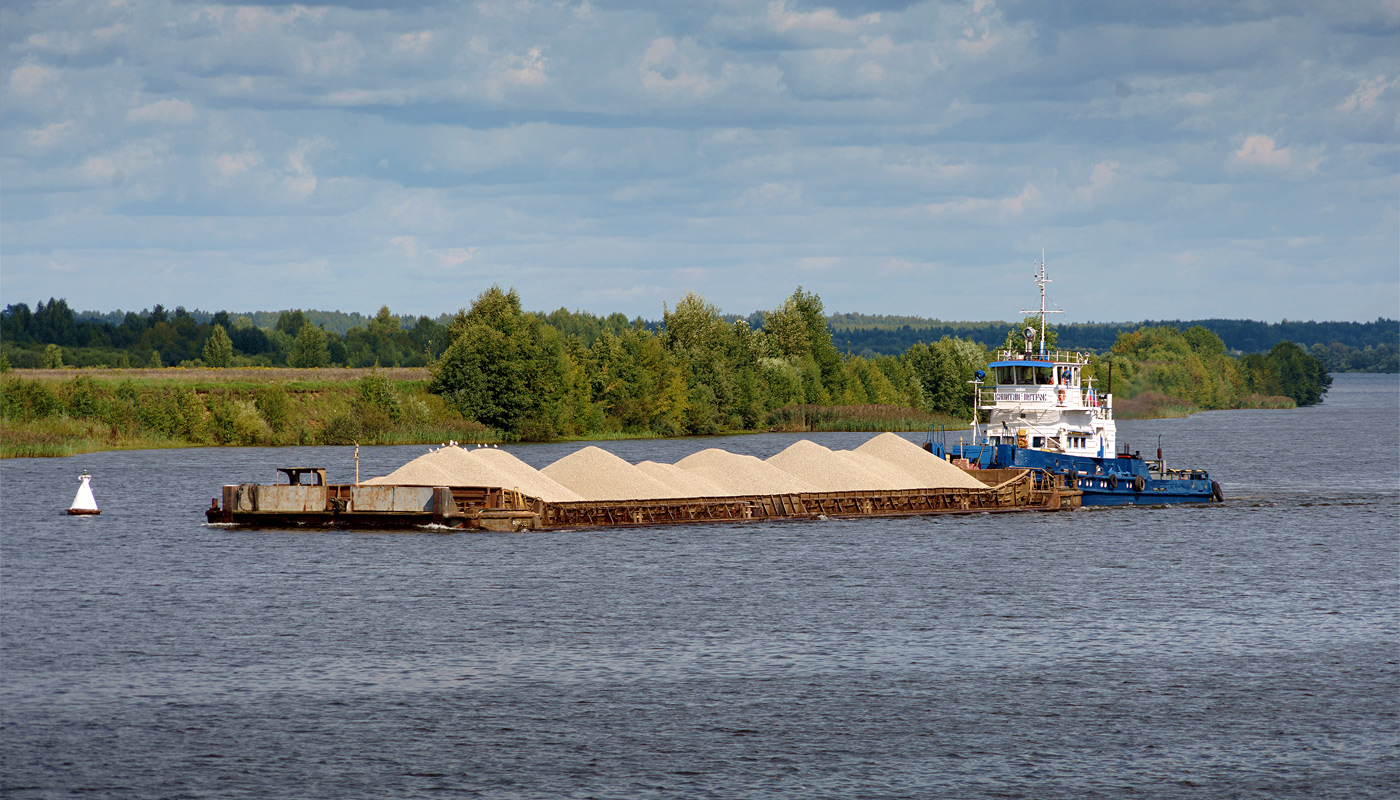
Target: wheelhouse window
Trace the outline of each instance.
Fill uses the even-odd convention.
[[[1048,385],[1053,383],[1054,375],[1054,368],[1049,366],[1033,366],[1017,365],[997,367],[995,373],[997,383],[1004,386],[1013,385],[1031,386],[1036,385]]]

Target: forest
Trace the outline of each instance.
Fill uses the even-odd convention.
[[[853,356],[838,349],[821,298],[800,288],[754,325],[728,316],[694,292],[664,310],[661,324],[563,311],[546,314],[524,311],[518,292],[493,287],[445,323],[421,317],[408,328],[386,309],[341,337],[328,333],[297,310],[280,314],[271,329],[258,328],[220,311],[201,323],[184,310],[127,316],[119,326],[77,323],[60,300],[41,305],[23,321],[31,336],[45,338],[43,374],[30,376],[0,357],[0,429],[8,452],[56,444],[80,431],[113,447],[146,444],[286,444],[433,441],[449,438],[502,441],[694,435],[763,430],[906,430],[967,420],[972,413],[969,380],[993,358],[985,343],[952,335],[914,344],[898,355]],[[1218,335],[1202,327],[1154,326],[1119,335],[1112,347],[1094,357],[1093,374],[1123,400],[1123,415],[1155,416],[1221,408],[1286,407],[1320,402],[1331,380],[1324,363],[1297,344],[1281,341],[1267,352],[1235,357]],[[97,369],[70,369],[84,354],[116,351],[127,361]],[[1003,342],[1035,318],[1001,328]],[[336,364],[369,366],[369,370],[326,369]],[[1062,329],[1055,325],[1046,332],[1053,345]],[[6,310],[6,326],[21,316]]]
[[[168,310],[159,305],[142,312],[74,312],[63,299],[51,299],[30,309],[25,303],[8,305],[0,314],[0,358],[15,368],[41,368],[54,365],[123,367],[208,366],[205,348],[218,326],[230,340],[229,366],[426,366],[446,349],[452,316],[399,317],[383,306],[375,316],[335,311],[296,310],[242,313]],[[1147,321],[1139,323],[1075,323],[1054,325],[1061,343],[1068,349],[1101,352],[1111,349],[1120,336],[1146,327],[1203,328],[1218,335],[1232,354],[1268,353],[1279,342],[1292,341],[1320,360],[1329,372],[1400,372],[1400,320],[1381,319],[1371,322],[1267,322],[1211,319],[1194,321]],[[868,358],[902,355],[913,346],[952,337],[994,348],[1014,322],[944,322],[914,317],[837,313],[825,315],[835,348],[844,354]],[[589,346],[606,329],[615,335],[638,325],[658,334],[663,321],[631,319],[616,313],[603,317],[560,309],[541,315],[545,324]],[[745,321],[754,330],[762,329],[767,312],[759,311],[745,316],[723,315],[727,322]],[[221,348],[210,350],[218,366]],[[305,327],[314,327],[298,342]]]

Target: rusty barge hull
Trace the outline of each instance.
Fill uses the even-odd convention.
[[[618,501],[547,502],[505,487],[483,487],[241,484],[224,486],[222,498],[214,500],[205,516],[210,523],[262,528],[329,528],[382,530],[434,528],[446,531],[501,531],[550,530],[786,520],[1071,510],[1079,507],[1081,492],[1065,484],[1061,476],[1027,470],[970,471],[988,486],[984,489],[938,489],[812,493]]]

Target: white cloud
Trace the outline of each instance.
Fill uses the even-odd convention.
[[[189,102],[179,99],[164,99],[130,109],[126,114],[125,119],[130,122],[148,123],[164,125],[187,125],[196,121],[198,115],[194,107]]]
[[[30,62],[22,64],[11,71],[8,81],[10,92],[21,96],[35,96],[50,91],[59,81],[59,70],[37,63]]]
[[[651,42],[644,53],[639,69],[642,85],[646,89],[669,97],[684,95],[697,98],[712,94],[718,85],[705,73],[706,65],[703,58],[691,42],[687,42],[684,53],[678,46],[676,40],[670,37],[661,37]]]
[[[1115,183],[1120,176],[1117,171],[1121,165],[1116,162],[1103,161],[1095,165],[1091,172],[1088,185],[1080,187],[1075,192],[1076,196],[1081,202],[1090,203],[1105,190]]]
[[[802,187],[799,183],[783,182],[768,182],[745,190],[736,201],[736,206],[740,208],[759,209],[786,208],[799,205],[804,197]]]
[[[8,264],[6,291],[49,297],[42,264],[57,253],[83,277],[120,275],[84,305],[152,303],[149,297],[121,300],[122,286],[149,285],[143,241],[169,242],[157,261],[268,275],[266,264],[333,264],[336,277],[360,277],[285,303],[378,308],[375,281],[406,262],[413,270],[393,287],[423,312],[441,311],[440,277],[451,271],[465,283],[506,268],[528,282],[527,305],[652,315],[684,282],[739,312],[772,306],[790,291],[794,264],[806,269],[830,306],[875,312],[964,313],[967,303],[927,301],[848,279],[889,265],[924,264],[983,270],[1046,244],[1076,252],[1088,271],[1135,251],[1202,253],[1221,265],[1239,248],[1222,235],[1269,242],[1275,258],[1323,268],[1322,249],[1394,282],[1397,84],[1392,46],[1370,19],[1320,4],[1214,8],[1162,5],[1147,13],[1048,11],[1033,4],[736,0],[685,6],[496,0],[467,4],[198,5],[51,0],[5,7],[11,38],[0,44],[1,254]],[[1252,294],[1239,315],[1267,315],[1288,289]],[[1212,298],[1230,295],[1232,268],[1204,269]],[[1313,316],[1395,315],[1369,306],[1320,306]],[[1184,317],[1208,301],[1186,292],[1159,298]],[[166,302],[208,306],[206,282],[188,281],[190,294]],[[265,284],[247,282],[242,308],[266,307]],[[614,278],[638,289],[610,293],[598,284]]]
[[[1013,215],[1019,215],[1025,210],[1026,206],[1040,197],[1040,191],[1032,184],[1028,183],[1016,197],[1008,197],[1000,199],[999,204],[1001,209]]]
[[[1259,135],[1247,136],[1244,142],[1231,156],[1231,167],[1243,170],[1269,170],[1286,174],[1299,175],[1315,172],[1323,162],[1323,151],[1317,147],[1296,150],[1292,147],[1280,147],[1271,136]]]
[[[491,92],[493,96],[499,97],[504,87],[509,85],[537,87],[544,85],[548,79],[549,59],[545,56],[543,46],[530,47],[524,54],[508,54],[498,59],[493,66]]]
[[[429,30],[401,34],[395,39],[393,47],[394,51],[406,52],[416,56],[423,56],[433,44],[436,38],[435,33]]]
[[[1374,107],[1380,96],[1390,89],[1400,86],[1400,78],[1386,80],[1385,75],[1378,75],[1372,79],[1362,82],[1351,96],[1338,106],[1339,110],[1347,111],[1368,110]]]
[[[259,167],[263,164],[263,159],[260,153],[249,151],[238,153],[222,153],[213,158],[213,169],[220,183],[224,183],[236,177]]]
[[[71,119],[60,122],[54,122],[37,129],[30,129],[24,132],[24,143],[29,150],[41,152],[48,150],[72,139],[79,130],[79,126],[76,121]]]
[[[1017,195],[997,198],[976,197],[931,204],[924,206],[925,211],[936,217],[952,215],[980,215],[985,216],[985,212],[999,212],[1005,216],[1020,216],[1028,206],[1040,197],[1040,190],[1033,184],[1027,183]]]
[[[1241,147],[1231,155],[1231,160],[1238,165],[1276,168],[1292,167],[1293,159],[1289,147],[1278,148],[1272,137],[1257,134],[1247,137]]]
[[[880,14],[870,14],[854,19],[843,18],[835,10],[828,8],[821,8],[808,12],[788,10],[786,0],[774,0],[769,3],[767,19],[773,30],[780,32],[803,31],[813,31],[846,34],[854,34],[866,29],[880,21]]]
[[[476,254],[476,248],[449,248],[445,250],[437,252],[437,258],[440,265],[445,268],[455,268],[473,259]]]
[[[283,184],[293,194],[302,198],[309,197],[318,188],[318,180],[310,162],[312,155],[330,147],[329,141],[322,137],[311,137],[299,140],[294,148],[287,153],[283,175]]]
[[[355,107],[366,106],[403,106],[412,101],[417,95],[412,91],[407,89],[381,89],[377,90],[357,89],[346,89],[329,92],[322,103],[329,106]]]

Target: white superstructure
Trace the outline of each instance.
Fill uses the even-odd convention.
[[[974,380],[977,412],[973,427],[974,442],[979,444],[1006,445],[1078,456],[1113,457],[1116,445],[1116,426],[1113,419],[1111,395],[1097,393],[1092,379],[1082,374],[1091,361],[1086,353],[1066,351],[1046,352],[1045,315],[1053,312],[1045,308],[1045,263],[1042,257],[1036,279],[1040,289],[1040,331],[1027,327],[1023,351],[999,350],[988,368],[992,373]],[[988,421],[980,423],[985,411]]]

